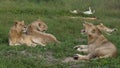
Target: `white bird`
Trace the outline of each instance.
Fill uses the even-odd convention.
[[[89,14],[94,14],[95,12],[95,10],[92,12],[91,8],[89,6],[89,11],[82,12],[84,13],[82,14],[91,15]]]
[[[70,10],[70,12],[74,14],[78,14],[78,11],[76,10]]]

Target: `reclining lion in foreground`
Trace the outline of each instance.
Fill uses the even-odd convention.
[[[102,35],[101,30],[103,31],[104,30],[100,29],[101,25],[96,26],[91,23],[85,23],[82,25],[86,28],[85,29],[81,31],[84,32],[86,35],[87,33],[88,39],[88,45],[81,45],[80,47],[80,45],[76,47],[74,48],[76,48],[80,51],[86,53],[87,53],[87,55],[83,55],[77,54],[74,56],[74,59],[79,60],[87,60],[95,58],[104,58],[113,57],[117,56],[117,50],[116,46],[109,41],[103,36],[105,35]]]

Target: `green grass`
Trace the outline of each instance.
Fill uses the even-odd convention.
[[[69,10],[76,9],[78,9],[82,11],[87,10],[90,5],[97,12],[93,15],[100,19],[94,21],[88,20],[86,21],[96,24],[103,23],[107,26],[111,28],[117,28],[118,30],[111,35],[109,36],[105,35],[109,40],[115,44],[118,49],[118,53],[120,50],[120,24],[120,0],[0,0],[0,68],[120,68],[120,53],[118,55],[118,57],[114,58],[103,59],[86,61],[84,62],[74,62],[64,63],[60,61],[67,57],[72,57],[75,53],[80,53],[73,49],[73,47],[79,44],[87,44],[87,40],[86,36],[80,34],[80,30],[83,28],[82,24],[85,20],[81,19],[82,15],[73,15],[69,13]],[[26,24],[28,24],[37,19],[40,19],[44,21],[48,26],[49,27],[47,32],[52,34],[56,36],[61,42],[61,44],[50,44],[44,47],[39,46],[35,47],[29,47],[22,45],[23,46],[10,47],[8,44],[8,33],[10,28],[14,23],[14,21],[19,20],[24,20]],[[80,18],[74,19],[70,18],[68,18],[72,16],[79,16]],[[85,41],[79,41],[83,39]]]

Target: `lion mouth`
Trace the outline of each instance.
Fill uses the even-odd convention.
[[[44,32],[46,32],[46,30],[41,31]]]

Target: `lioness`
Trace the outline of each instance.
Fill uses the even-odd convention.
[[[29,25],[31,26],[35,29],[41,32],[43,32],[47,31],[48,27],[44,22],[40,20],[37,20],[33,22]]]
[[[25,26],[24,21],[19,21],[15,22],[15,23],[11,28],[9,32],[9,45],[11,46],[20,45],[19,41],[20,41],[22,35],[21,32],[25,32],[24,31],[26,27],[26,24]]]
[[[116,28],[110,29],[112,28],[106,27],[103,23],[99,23],[101,24],[97,25],[97,28],[101,31],[107,33],[109,36],[111,32],[112,34],[113,31],[117,31],[117,29]]]
[[[116,28],[110,29],[112,28],[106,27],[103,23],[99,23],[101,24],[96,25],[98,29],[102,32],[104,32],[109,35],[111,35],[109,34],[117,30]],[[73,48],[81,52],[86,53],[88,52],[88,45],[78,45]],[[81,34],[84,34],[85,32],[84,28],[82,31],[81,29]]]
[[[54,42],[59,43],[60,43],[56,38],[56,37],[51,34],[41,32],[33,28],[35,27],[31,25],[29,25],[27,29],[26,34],[32,36],[37,39],[36,41],[37,43],[37,41],[40,42],[42,46],[44,46],[49,43],[53,42],[54,44]]]
[[[74,57],[74,59],[79,60],[79,59],[84,60],[88,60],[94,58],[104,58],[113,57],[117,56],[117,49],[114,44],[113,44],[104,37],[101,32],[99,28],[97,27],[99,26],[96,26],[91,23],[84,23],[83,26],[85,27],[84,31],[85,35],[86,33],[88,37],[88,47],[84,49],[87,49],[85,50],[88,54],[89,55],[84,55],[76,54]]]

